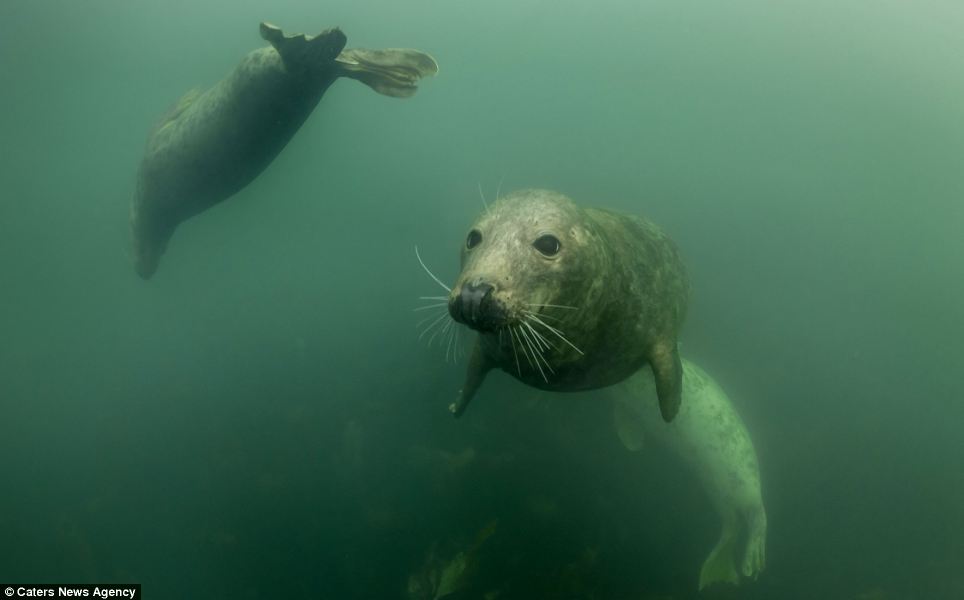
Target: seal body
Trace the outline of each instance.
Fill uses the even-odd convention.
[[[546,190],[522,190],[498,200],[473,224],[461,253],[462,271],[447,300],[451,317],[478,331],[478,338],[470,357],[467,381],[452,409],[457,415],[462,413],[489,369],[498,367],[535,388],[553,391],[579,391],[617,384],[647,365],[651,365],[663,418],[670,421],[678,410],[682,383],[682,371],[676,340],[686,312],[689,288],[685,270],[675,244],[657,226],[640,217],[580,207],[560,193]]]
[[[136,272],[144,278],[152,277],[176,225],[226,199],[245,187],[273,161],[309,116],[331,84],[341,75],[358,79],[384,95],[411,96],[418,78],[438,70],[430,56],[411,50],[344,50],[346,35],[336,28],[313,37],[304,35],[286,36],[277,27],[262,23],[261,36],[273,45],[250,52],[227,77],[205,92],[188,92],[151,132],[139,170],[131,211],[131,230]]]
[[[683,395],[680,412],[672,424],[664,424],[654,405],[656,389],[649,369],[645,367],[610,391],[615,398],[615,424],[622,442],[633,451],[642,448],[644,440],[663,444],[680,456],[697,474],[722,522],[720,539],[704,563],[700,575],[700,589],[717,582],[738,583],[741,576],[755,579],[764,568],[767,521],[762,497],[757,456],[750,436],[742,420],[723,390],[707,373],[691,362],[684,360]]]

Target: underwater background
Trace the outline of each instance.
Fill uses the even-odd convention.
[[[583,2],[422,0],[406,2],[2,0],[0,21],[0,582],[142,582],[146,598],[416,598],[410,583],[461,551],[470,553],[471,569],[453,598],[942,600],[964,598],[964,76],[964,3],[940,0],[642,1]],[[437,292],[414,258],[414,245],[443,281],[454,282],[465,232],[482,207],[478,187],[489,197],[528,186],[558,189],[580,203],[642,214],[663,226],[682,248],[694,288],[681,351],[715,376],[745,419],[759,453],[769,525],[767,567],[757,582],[696,592],[700,565],[719,535],[719,521],[693,473],[658,446],[629,454],[613,432],[611,404],[603,398],[537,394],[502,373],[491,376],[462,420],[447,413],[466,368],[417,338],[418,296]],[[408,101],[385,98],[350,80],[337,81],[286,150],[255,182],[227,202],[180,226],[154,279],[144,283],[132,271],[127,212],[146,136],[156,119],[189,88],[214,84],[255,47],[262,19],[306,34],[341,25],[351,46],[419,48],[437,58],[441,72]]]

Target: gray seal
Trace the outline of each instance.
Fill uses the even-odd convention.
[[[263,22],[260,27],[261,36],[272,45],[248,53],[230,75],[205,92],[190,91],[163,117],[151,133],[139,169],[130,217],[135,270],[143,279],[151,278],[178,224],[237,193],[257,177],[286,146],[336,79],[346,77],[358,80],[381,94],[396,97],[411,97],[420,78],[436,74],[438,67],[432,56],[411,49],[345,49],[346,37],[337,27],[313,36],[302,35],[286,36],[279,28]]]
[[[645,218],[592,208],[582,208],[558,192],[535,189],[516,192],[496,201],[471,227],[461,252],[461,273],[446,299],[451,318],[479,332],[469,357],[466,381],[450,411],[461,416],[491,368],[500,368],[526,384],[546,391],[581,391],[606,387],[623,381],[647,365],[652,367],[662,419],[670,422],[679,410],[683,371],[676,339],[687,310],[689,283],[677,247],[664,232]]]
[[[651,373],[645,368],[607,391],[615,400],[614,422],[621,441],[630,450],[641,450],[645,440],[655,441],[674,451],[696,472],[722,522],[720,538],[704,562],[699,575],[699,590],[717,583],[739,584],[742,578],[756,579],[764,569],[767,519],[762,496],[758,458],[748,430],[732,402],[714,379],[694,363],[684,359],[683,400],[679,413],[671,426],[665,426],[653,403],[656,392]]]

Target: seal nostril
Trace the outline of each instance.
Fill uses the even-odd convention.
[[[455,320],[474,326],[482,326],[487,319],[487,313],[491,310],[494,287],[484,283],[467,283],[462,286],[458,297],[451,307],[450,312]]]

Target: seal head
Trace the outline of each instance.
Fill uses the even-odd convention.
[[[600,388],[620,382],[648,363],[653,366],[663,418],[670,421],[678,409],[683,375],[675,340],[685,314],[689,286],[676,247],[659,228],[644,219],[595,209],[583,209],[561,193],[545,190],[525,190],[508,195],[491,206],[470,228],[461,252],[462,270],[447,300],[450,317],[480,333],[471,357],[467,384],[451,410],[460,415],[488,370],[498,366],[525,383],[544,390],[573,391]]]

